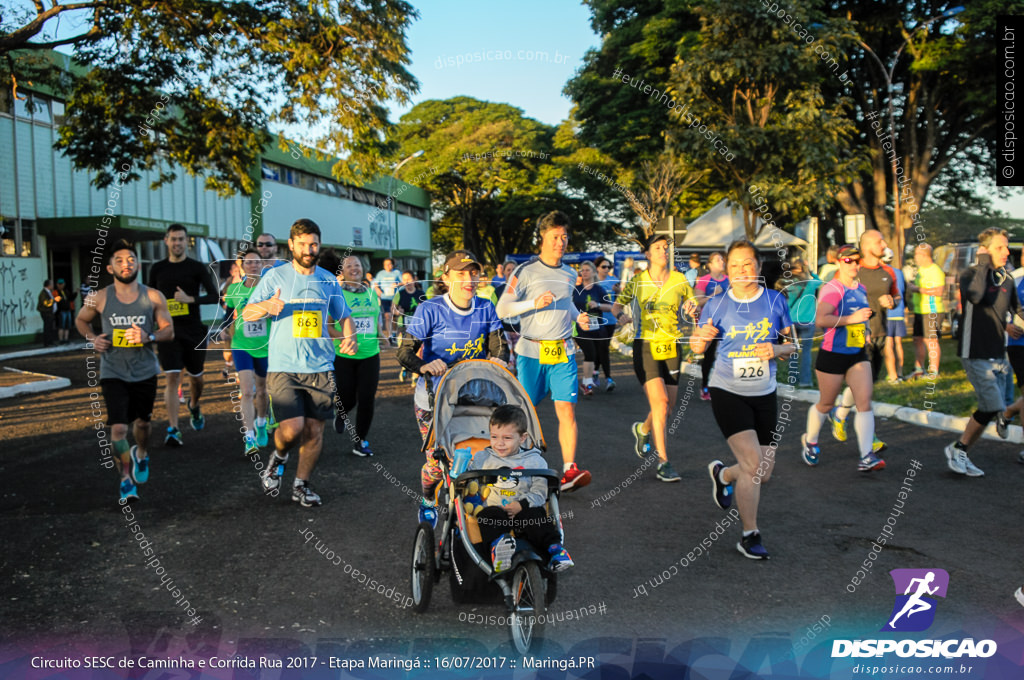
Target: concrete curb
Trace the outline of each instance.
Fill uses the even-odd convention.
[[[37,356],[70,352],[85,349],[89,346],[84,342],[77,342],[64,345],[45,348],[38,348],[12,352],[4,354],[0,354],[0,361]]]
[[[916,409],[911,407],[872,401],[872,409],[876,416],[882,418],[892,418],[915,425],[952,432],[962,433],[967,425],[969,417],[959,417],[927,410]],[[994,424],[990,424],[983,433],[983,438],[998,441],[1005,441],[1009,443],[1024,444],[1024,428],[1011,424],[1007,440],[1003,440],[998,436]],[[804,402],[814,403],[818,402],[818,391],[810,389],[794,389],[792,393],[793,399]],[[699,378],[701,374],[700,365],[686,363],[684,373]]]
[[[25,394],[43,392],[66,388],[71,386],[71,381],[67,378],[52,376],[46,376],[49,380],[34,381],[0,388],[0,399],[5,399]],[[4,367],[4,370],[31,375],[44,375],[42,374],[30,373],[7,367]]]

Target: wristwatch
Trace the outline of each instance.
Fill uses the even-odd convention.
[[[154,343],[155,341],[155,335],[152,333],[151,332],[148,336],[148,340],[150,343]]]

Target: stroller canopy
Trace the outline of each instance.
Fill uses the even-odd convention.
[[[535,409],[522,385],[508,370],[491,361],[476,359],[457,363],[446,372],[437,389],[433,414],[434,446],[442,448],[450,454],[454,451],[455,444],[471,438],[489,439],[489,418],[495,407],[503,405],[516,405],[523,409],[527,416],[529,433],[534,443],[543,450],[546,446]]]

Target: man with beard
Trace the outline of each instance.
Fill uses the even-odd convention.
[[[321,232],[317,224],[310,219],[299,219],[291,227],[288,245],[293,258],[291,263],[267,270],[254,290],[242,314],[246,322],[256,321],[266,316],[272,317],[269,345],[267,387],[279,425],[274,438],[275,453],[260,476],[264,494],[278,496],[289,450],[298,445],[299,459],[291,498],[305,507],[321,506],[321,498],[308,484],[322,449],[324,422],[335,417],[335,386],[333,376],[335,349],[333,338],[340,339],[339,354],[355,355],[357,348],[354,323],[335,276],[316,264],[319,257]],[[343,321],[340,333],[334,327],[334,321]]]
[[[159,367],[153,348],[154,343],[170,341],[174,336],[174,328],[164,295],[137,282],[138,262],[133,245],[122,240],[115,243],[110,252],[107,270],[116,279],[112,285],[90,294],[83,304],[76,320],[76,329],[100,354],[100,380],[107,413],[106,421],[111,427],[111,444],[115,453],[114,462],[120,474],[120,496],[123,501],[139,499],[136,484],[146,483],[149,475],[147,448],[151,427],[150,423],[156,392]],[[101,316],[102,334],[95,335],[91,323],[97,316]],[[129,448],[127,437],[128,423],[132,424],[136,445]]]
[[[158,344],[160,364],[166,379],[164,399],[168,415],[168,426],[165,438],[165,445],[179,447],[183,442],[179,428],[178,397],[182,368],[189,376],[189,398],[190,424],[195,431],[203,429],[206,421],[200,410],[199,402],[203,389],[203,374],[206,356],[207,328],[202,319],[200,308],[202,304],[218,304],[219,290],[209,269],[197,260],[187,257],[189,235],[182,224],[171,224],[167,229],[164,240],[169,257],[154,264],[150,272],[149,286],[158,290],[166,297],[168,309],[174,323],[174,339]],[[205,295],[199,296],[200,286],[205,290]]]

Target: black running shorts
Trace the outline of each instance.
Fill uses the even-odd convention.
[[[739,395],[720,388],[713,387],[709,388],[714,417],[723,435],[726,439],[737,433],[752,430],[756,432],[760,445],[768,445],[772,440],[771,435],[777,423],[777,399],[775,390],[768,395],[756,396]]]
[[[138,420],[148,423],[151,419],[157,388],[157,375],[150,378],[136,382],[130,382],[118,379],[101,379],[101,385],[107,412],[107,423],[111,425],[118,424],[130,424]]]
[[[635,339],[633,345],[633,365],[636,376],[642,385],[653,379],[662,378],[666,385],[678,385],[680,369],[682,361],[682,344],[675,342],[676,356],[672,358],[663,360],[654,360],[649,342],[641,339]]]
[[[193,329],[175,329],[175,336],[173,340],[166,342],[161,342],[157,344],[160,367],[165,372],[179,372],[183,370],[193,376],[200,376],[204,371],[205,362],[207,353],[207,326],[200,326]]]
[[[829,374],[841,375],[845,375],[850,368],[858,363],[870,360],[864,350],[853,354],[834,352],[821,349],[818,353],[815,365],[816,370]]]
[[[913,325],[913,337],[931,338],[940,339],[943,313],[929,313],[915,313]]]
[[[332,371],[318,373],[269,372],[267,378],[267,389],[272,402],[274,416],[278,422],[298,417],[311,418],[322,421],[332,420],[335,416],[335,387]]]

